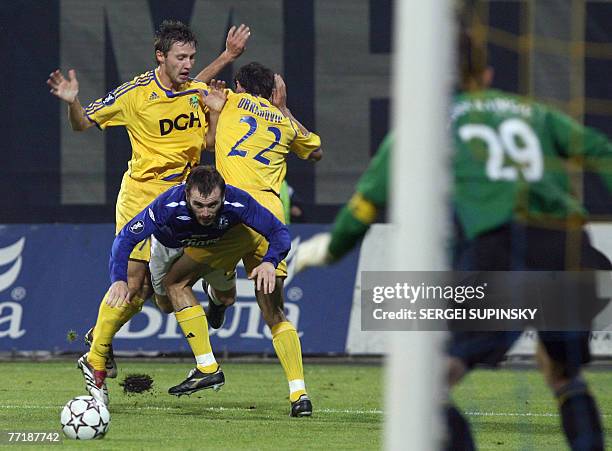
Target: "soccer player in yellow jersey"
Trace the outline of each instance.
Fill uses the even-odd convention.
[[[235,77],[236,90],[227,92],[227,100],[218,120],[215,149],[216,167],[228,183],[246,191],[284,223],[284,212],[280,197],[280,189],[286,173],[286,158],[291,151],[301,158],[317,161],[322,157],[320,137],[309,131],[294,118],[286,105],[286,89],[281,77],[259,63],[251,63],[240,68]],[[214,328],[221,328],[225,308],[235,301],[235,267],[241,258],[249,275],[253,279],[252,270],[261,263],[267,249],[267,243],[261,235],[242,225],[233,228],[218,242],[203,248],[188,247],[166,276],[168,290],[191,298],[190,284],[195,280],[194,275],[202,272],[203,265],[234,276],[228,287],[227,279],[218,285],[208,276],[209,307],[207,312],[209,324]],[[300,341],[296,329],[287,319],[284,313],[283,283],[288,271],[284,260],[276,269],[276,281],[273,287],[256,286],[256,297],[266,323],[271,329],[274,347],[285,372],[289,385],[292,416],[309,416],[312,412],[312,405],[307,395],[304,380]]]
[[[172,186],[185,180],[191,166],[199,162],[201,151],[214,143],[214,134],[216,115],[209,116],[200,93],[206,93],[209,87],[203,82],[189,78],[194,64],[197,44],[196,38],[187,25],[177,21],[164,21],[157,32],[154,42],[157,68],[138,76],[83,108],[78,99],[78,83],[74,69],[70,70],[66,79],[58,69],[50,75],[48,82],[51,93],[67,103],[72,129],[82,131],[96,125],[101,129],[122,125],[126,127],[132,147],[132,156],[122,181],[116,208],[116,231],[120,230],[134,216],[160,194]],[[147,265],[150,255],[150,242],[140,243],[131,255],[128,267],[128,288],[133,294],[132,301],[119,308],[112,308],[105,301],[101,302],[90,352],[78,362],[85,375],[85,367],[94,375],[96,386],[102,387],[106,376],[115,377],[116,373],[111,345],[113,336],[130,318],[140,310],[144,302],[152,293]],[[228,34],[225,51],[199,75],[208,81],[227,64],[233,61],[243,52],[250,33],[249,27],[242,25],[238,28],[232,27]]]

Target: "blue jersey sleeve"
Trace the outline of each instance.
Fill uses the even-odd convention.
[[[262,260],[273,264],[275,268],[287,255],[291,247],[291,239],[288,228],[267,209],[257,202],[257,201],[249,195],[246,199],[247,207],[242,210],[242,222],[265,237],[269,244],[267,253]]]
[[[129,257],[135,246],[140,242],[146,239],[159,230],[159,225],[161,218],[155,217],[161,215],[159,207],[161,195],[124,226],[114,239],[109,264],[111,283],[122,280],[127,282],[127,269]]]

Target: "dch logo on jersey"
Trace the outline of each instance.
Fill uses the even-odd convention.
[[[194,127],[197,122],[197,128],[201,128],[201,123],[198,115],[193,112],[190,112],[190,115],[184,114],[179,115],[173,119],[159,119],[160,135],[163,136],[167,135],[173,131],[173,130],[177,130],[181,131]]]
[[[144,229],[144,225],[143,221],[139,220],[138,221],[132,224],[129,228],[130,231],[134,234],[140,234]]]
[[[23,237],[15,243],[4,248],[0,249],[0,266],[11,265],[4,273],[0,274],[0,292],[4,291],[12,285],[17,279],[20,273],[22,265],[22,259],[21,255],[25,244],[25,237]],[[9,302],[0,302],[0,326],[0,338],[7,337],[13,339],[19,338],[25,334],[26,330],[21,328],[21,322],[23,314],[23,306],[17,302],[7,301]],[[25,289],[18,287],[14,289],[13,300],[21,300],[25,295]],[[22,293],[17,297],[17,292]],[[8,328],[3,327],[8,323]]]
[[[112,93],[108,93],[108,94],[103,100],[103,104],[107,106],[112,105],[115,101],[115,95],[111,92]]]

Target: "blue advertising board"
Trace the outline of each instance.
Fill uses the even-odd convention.
[[[110,224],[88,225],[0,225],[0,352],[45,350],[55,352],[84,350],[82,336],[95,322],[100,300],[109,286],[108,259],[115,228]],[[296,225],[290,227],[293,240],[292,252],[288,257],[289,273],[285,285],[285,306],[288,318],[295,324],[300,334],[303,354],[345,353],[357,263],[357,251],[337,265],[324,269],[316,268],[294,276],[292,256],[298,242],[327,228],[315,225]],[[270,332],[263,320],[254,296],[253,283],[247,279],[243,268],[239,268],[237,281],[238,299],[233,308],[228,310],[224,328],[210,331],[214,352],[247,353],[274,353]],[[164,314],[148,301],[142,311],[121,329],[114,342],[118,351],[190,352],[173,315]],[[205,297],[198,282],[195,288],[199,298],[205,303]],[[73,342],[67,338],[73,330],[80,337]]]

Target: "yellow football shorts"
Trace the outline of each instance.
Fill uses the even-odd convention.
[[[116,234],[131,220],[154,200],[159,195],[183,180],[164,181],[152,179],[144,182],[140,182],[133,179],[126,172],[123,177],[120,191],[118,195],[116,206]],[[130,259],[150,261],[150,238],[148,238],[137,244],[130,255]]]
[[[184,252],[196,262],[208,265],[216,269],[221,269],[227,272],[233,271],[238,263],[242,258],[247,274],[260,264],[268,249],[268,243],[264,237],[245,225],[238,225],[233,227],[217,242],[204,248],[187,247]],[[272,212],[284,224],[284,212],[280,198],[271,192],[263,192],[259,191],[249,193],[263,206]],[[287,263],[283,260],[276,269],[276,277],[287,277]]]

